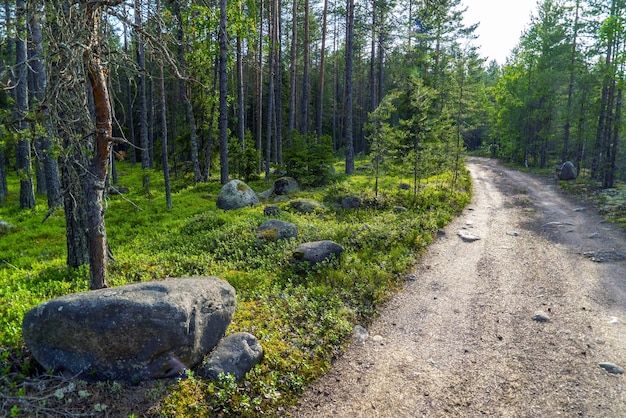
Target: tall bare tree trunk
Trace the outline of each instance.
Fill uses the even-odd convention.
[[[612,69],[617,42],[613,28],[609,28],[606,45],[607,46],[606,55],[604,63],[604,73],[597,130],[594,153],[591,169],[591,179],[604,180],[607,166],[607,150],[611,128],[611,123],[614,99],[615,81]],[[617,11],[617,0],[612,0],[611,5],[610,17],[614,17]]]
[[[570,62],[570,76],[568,90],[568,95],[566,109],[566,120],[564,126],[564,130],[563,147],[561,157],[562,162],[569,160],[570,149],[570,139],[571,117],[573,102],[573,95],[575,84],[575,67],[577,50],[579,13],[580,5],[580,0],[576,0],[575,12],[574,29]]]
[[[297,97],[297,92],[296,88],[297,82],[297,15],[298,0],[293,0],[292,5],[292,31],[290,65],[290,98],[288,114],[288,134],[287,145],[290,146],[293,139],[293,135],[295,128],[295,121]]]
[[[244,84],[242,38],[240,34],[237,37],[236,65],[237,71],[237,135],[242,149],[245,149],[245,119],[244,96]]]
[[[8,193],[8,188],[6,170],[5,149],[4,145],[0,142],[0,202],[4,201]]]
[[[32,180],[30,150],[30,142],[26,133],[29,128],[29,123],[25,121],[28,110],[28,83],[27,76],[28,72],[27,57],[27,34],[25,10],[25,0],[16,0],[17,15],[16,24],[16,38],[15,42],[16,54],[16,69],[15,92],[16,110],[15,115],[18,122],[17,125],[23,135],[17,142],[16,149],[16,167],[20,180],[20,208],[24,209],[29,208],[34,208],[36,204]]]
[[[310,99],[310,76],[309,72],[310,66],[310,7],[309,0],[304,0],[304,28],[303,51],[303,68],[302,89],[301,116],[300,131],[307,134],[310,130],[310,117],[309,113]]]
[[[274,84],[275,86],[276,68],[275,62],[276,60],[277,28],[277,10],[276,1],[271,1],[268,10],[269,17],[268,22],[268,26],[270,38],[268,61],[269,72],[268,77],[268,98],[266,135],[265,170],[265,180],[269,181],[271,161],[272,137],[274,122],[275,102],[274,104],[275,95]]]
[[[258,47],[256,87],[256,133],[256,148],[261,154],[262,150],[262,138],[263,134],[262,130],[263,124],[262,120],[263,116],[263,24],[264,4],[264,0],[260,0],[259,23],[258,25],[259,31],[257,49]],[[262,170],[262,164],[260,160],[259,165],[259,174]]]
[[[4,200],[8,194],[8,187],[6,169],[6,147],[0,140],[0,203]],[[12,30],[11,13],[11,5],[9,0],[4,0],[4,20],[5,30],[8,34]],[[5,55],[9,59],[14,56],[13,47],[13,42],[10,36],[7,36],[5,40],[5,45],[4,49]],[[10,65],[10,62],[5,62],[4,65]]]
[[[35,55],[32,60],[31,68],[33,69],[34,77],[34,94],[39,106],[38,113],[42,116],[45,128],[46,135],[40,138],[40,149],[43,162],[44,179],[46,186],[47,199],[49,208],[53,209],[61,205],[61,196],[58,164],[57,159],[52,150],[52,142],[53,132],[49,115],[48,106],[44,104],[47,83],[46,76],[46,72],[43,61],[43,38],[38,13],[33,13],[30,19],[30,25],[31,33]]]
[[[159,106],[161,115],[162,157],[162,166],[164,178],[164,185],[166,200],[166,207],[171,210],[172,206],[172,202],[169,165],[168,144],[168,132],[167,113],[164,66],[163,62],[160,58],[158,63],[159,69],[159,91],[160,95]],[[160,16],[161,6],[161,0],[156,1],[157,15]],[[162,42],[161,32],[159,29],[159,41]]]
[[[190,132],[190,151],[194,176],[194,182],[201,182],[203,178],[200,167],[199,154],[199,144],[197,132],[197,124],[195,117],[191,100],[191,94],[189,86],[185,81],[181,80],[179,86],[179,94],[185,110],[185,113]],[[178,48],[178,61],[182,68],[186,67],[185,50],[182,13],[178,2],[174,2],[173,5],[178,24],[177,32]]]
[[[277,51],[276,86],[276,96],[275,100],[276,106],[276,131],[275,135],[276,153],[276,162],[280,167],[283,163],[283,87],[282,78],[283,74],[282,70],[283,66],[283,59],[282,48],[280,48],[280,42],[282,38],[282,3],[277,0],[277,22],[278,28],[277,40],[278,44]]]
[[[352,85],[353,81],[353,55],[354,33],[354,8],[355,10],[354,0],[347,0],[346,40],[345,77],[345,101],[346,107],[345,112],[346,116],[345,129],[346,163],[345,170],[346,174],[354,174],[354,150],[353,127],[353,89]]]
[[[87,209],[90,269],[90,289],[98,289],[107,287],[107,241],[103,205],[103,196],[108,168],[108,158],[111,150],[112,128],[112,115],[110,99],[104,67],[100,57],[100,38],[101,4],[96,2],[88,5],[85,10],[88,15],[88,27],[92,30],[90,42],[84,53],[89,81],[92,91],[95,110],[96,129],[95,134],[94,152],[84,184]]]
[[[75,9],[64,0],[59,0],[44,4],[46,16],[42,21],[47,27],[46,31],[56,42],[48,44],[49,55],[59,58],[48,62],[48,94],[57,100],[47,102],[53,135],[61,140],[61,185],[66,228],[67,262],[68,267],[76,268],[89,263],[89,245],[84,180],[87,175],[85,168],[89,165],[85,146],[76,138],[84,137],[87,132],[93,132],[91,114],[87,107],[84,66],[85,62],[82,51],[64,47],[64,45],[77,44],[85,45],[89,42],[81,35],[67,30],[68,21],[74,27],[86,28],[86,13],[74,13]]]
[[[220,94],[219,101],[219,124],[220,146],[220,178],[221,184],[226,184],[229,180],[228,151],[228,126],[227,103],[227,50],[228,46],[226,29],[227,25],[227,0],[220,0],[220,13],[219,36],[219,90]]]
[[[131,154],[130,161],[133,166],[138,162],[137,144],[135,132],[133,102],[129,72],[125,71],[126,77],[122,80],[122,84],[124,91],[126,109],[125,116],[127,118],[126,123],[129,130],[129,137],[128,139],[130,143],[129,152]],[[123,24],[124,41],[123,45],[124,53],[128,55],[128,26],[125,21]]]
[[[216,106],[215,101],[212,101],[210,110],[209,114],[208,135],[206,150],[205,155],[206,167],[206,171],[205,178],[207,182],[210,177],[210,173],[212,166],[212,155],[213,133],[214,132],[213,127],[215,116]],[[218,77],[219,57],[216,57],[215,62],[213,66],[213,80],[212,91],[216,90],[218,81]]]
[[[144,188],[149,189],[150,177],[147,170],[150,166],[149,148],[148,121],[147,96],[147,77],[145,61],[145,47],[143,41],[143,36],[140,30],[135,30],[135,37],[137,52],[137,63],[139,72],[138,77],[138,111],[139,121],[138,119],[140,140],[142,169],[144,170],[143,183]],[[135,0],[134,4],[135,10],[135,26],[140,29],[143,27],[143,19],[141,15],[141,0]]]
[[[372,14],[370,48],[370,72],[369,76],[370,92],[370,96],[369,111],[372,112],[376,109],[375,101],[376,103],[376,65],[375,67],[376,59],[376,41],[377,25],[376,27],[377,19],[378,8],[377,6],[378,0],[372,0]]]
[[[322,34],[320,55],[321,53],[320,62],[319,82],[318,97],[317,128],[317,135],[320,139],[322,135],[323,123],[324,97],[324,81],[326,46],[327,24],[328,0],[324,0],[322,19]]]

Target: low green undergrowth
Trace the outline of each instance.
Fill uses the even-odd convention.
[[[452,190],[450,172],[422,180],[418,189],[405,190],[399,186],[412,180],[389,176],[380,179],[378,196],[374,196],[374,178],[364,170],[352,176],[336,175],[330,186],[300,191],[297,196],[318,200],[326,206],[310,214],[301,214],[292,210],[287,202],[272,202],[282,209],[276,217],[297,225],[299,239],[269,243],[258,240],[255,229],[268,218],[263,215],[263,206],[226,212],[216,209],[215,202],[221,186],[216,180],[188,187],[188,177],[174,180],[173,209],[167,211],[159,172],[151,173],[150,192],[141,187],[144,174],[139,167],[122,164],[118,167],[120,185],[129,187],[128,195],[108,197],[106,214],[107,232],[114,259],[109,266],[109,286],[116,286],[134,282],[197,275],[215,275],[229,281],[237,289],[238,306],[228,332],[248,331],[259,339],[265,351],[264,360],[239,383],[226,379],[218,383],[198,378],[191,373],[184,379],[169,382],[166,390],[152,402],[151,411],[163,416],[242,416],[273,415],[292,402],[307,384],[324,372],[347,340],[355,324],[367,325],[382,302],[402,285],[404,272],[413,265],[439,229],[451,220],[470,200],[470,180],[464,170]],[[89,273],[87,267],[76,270],[65,268],[66,255],[63,212],[58,210],[42,224],[46,208],[40,204],[35,212],[17,210],[17,185],[13,181],[9,198],[0,205],[0,219],[16,226],[0,239],[0,348],[0,386],[19,388],[18,380],[28,377],[14,362],[29,360],[21,338],[21,319],[27,310],[48,299],[68,293],[87,290]],[[310,268],[295,266],[291,261],[293,249],[303,241],[335,240],[347,250],[339,261]],[[338,203],[341,196],[358,196],[362,203],[360,209],[341,209]],[[248,184],[259,193],[270,186],[260,180]]]

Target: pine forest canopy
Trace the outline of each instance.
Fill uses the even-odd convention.
[[[103,202],[108,183],[117,183],[116,158],[142,164],[146,192],[155,168],[163,172],[170,208],[169,177],[190,174],[189,182],[206,182],[219,170],[221,184],[234,177],[247,179],[264,173],[268,179],[271,167],[308,166],[294,161],[313,155],[345,157],[347,174],[352,172],[356,155],[371,155],[379,177],[391,159],[416,179],[439,167],[457,164],[460,149],[485,150],[513,162],[546,168],[570,159],[582,174],[608,188],[625,177],[622,109],[626,54],[626,0],[539,0],[530,25],[504,66],[483,62],[472,43],[476,26],[464,26],[462,0],[289,1],[248,0],[209,2],[118,0],[28,2],[6,0],[2,17],[2,135],[0,141],[0,202],[8,194],[6,172],[15,169],[19,175],[21,208],[33,208],[37,195],[46,194],[50,211],[62,206],[66,215],[69,266],[91,263],[91,288],[106,287],[107,246]]]

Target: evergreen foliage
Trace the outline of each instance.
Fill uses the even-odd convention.
[[[333,167],[333,159],[332,144],[329,136],[324,136],[318,139],[315,135],[309,134],[307,135],[295,135],[291,145],[285,149],[285,164],[288,175],[293,177],[301,184],[307,186],[320,186],[328,183],[331,178]]]

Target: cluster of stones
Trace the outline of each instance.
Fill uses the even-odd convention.
[[[246,333],[237,333],[224,337],[235,310],[235,290],[228,282],[216,277],[190,277],[134,284],[67,295],[43,303],[26,313],[23,322],[23,338],[38,362],[48,370],[92,380],[123,380],[136,381],[177,376],[189,369],[196,369],[198,374],[210,377],[218,376],[220,372],[232,373],[239,379],[263,358],[263,349],[254,336]]]
[[[311,264],[315,264],[334,259],[338,259],[345,250],[342,246],[332,241],[324,240],[304,243],[298,246],[293,253],[293,262],[307,262]],[[251,188],[239,180],[233,180],[223,186],[217,200],[217,207],[224,210],[230,210],[252,206],[256,206],[259,202],[259,198]],[[271,218],[259,226],[256,231],[257,237],[265,241],[270,241],[298,239],[298,232],[296,226],[289,222],[278,219]],[[274,182],[271,188],[261,194],[263,199],[268,199],[272,197],[285,197],[299,190],[298,182],[290,177],[282,177]],[[289,207],[294,211],[305,214],[310,214],[325,209],[323,204],[311,199],[300,198],[289,201]],[[340,204],[344,208],[358,208],[361,200],[357,197],[345,197]],[[264,215],[273,217],[279,215],[281,210],[278,206],[269,205],[264,208]]]
[[[26,313],[23,322],[23,337],[34,357],[46,370],[92,380],[122,380],[135,381],[178,376],[191,368],[198,375],[218,380],[223,374],[233,374],[238,381],[263,358],[263,347],[252,334],[241,332],[225,336],[235,310],[236,301],[235,290],[229,283],[217,277],[189,277],[134,284],[67,295],[43,303]],[[339,259],[344,249],[332,240],[302,243],[293,251],[293,262],[315,264],[332,259]],[[259,198],[251,188],[239,180],[234,180],[224,185],[217,199],[217,208],[229,210],[259,205]],[[256,232],[259,239],[271,241],[298,239],[297,226],[279,219],[269,219],[259,226]],[[276,180],[269,194],[282,197],[299,189],[296,181],[290,177]],[[319,202],[304,199],[290,201],[291,208],[302,213],[311,213],[324,208]],[[279,206],[267,206],[264,211],[267,216],[277,216],[280,212]]]

